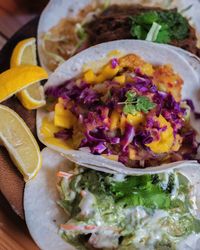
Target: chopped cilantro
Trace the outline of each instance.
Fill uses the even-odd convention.
[[[150,208],[159,208],[166,209],[170,207],[170,196],[169,192],[163,190],[159,184],[160,183],[154,184],[153,181],[152,176],[148,175],[143,175],[141,176],[128,176],[124,182],[114,182],[111,187],[111,191],[115,196],[116,202],[123,206],[127,207],[132,206],[144,206]]]
[[[145,96],[137,96],[135,92],[128,91],[126,94],[126,98],[127,98],[125,102],[119,104],[125,104],[124,109],[123,107],[123,112],[126,114],[130,114],[134,115],[138,112],[142,112],[147,113],[147,112],[155,107],[155,104],[152,102],[151,102],[149,98]]]
[[[144,40],[146,39],[148,34],[152,28],[154,23],[161,26],[159,30],[156,30],[159,32],[156,32],[156,36],[152,36],[153,40],[151,40],[160,43],[169,43],[173,40],[180,40],[185,39],[188,35],[189,29],[189,25],[187,19],[181,15],[181,14],[174,11],[168,10],[170,11],[151,11],[143,13],[140,14],[134,17],[131,17],[132,23],[131,29],[130,32],[133,37],[134,38]]]

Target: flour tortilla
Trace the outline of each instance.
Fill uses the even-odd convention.
[[[198,70],[184,57],[179,53],[167,46],[138,40],[121,40],[100,44],[92,47],[86,50],[81,52],[68,60],[58,68],[56,70],[50,77],[48,81],[45,85],[45,89],[53,86],[57,86],[70,79],[82,73],[83,67],[86,68],[85,64],[90,66],[87,67],[92,67],[99,68],[110,60],[109,53],[114,50],[118,50],[120,56],[132,53],[139,55],[145,60],[155,65],[171,64],[174,70],[181,76],[184,81],[182,92],[182,99],[192,99],[194,103],[196,111],[200,112],[199,98],[198,94],[200,90],[200,82],[198,73],[199,65],[196,61],[194,66],[198,66]],[[158,172],[181,165],[185,162],[180,162],[172,163],[150,168],[141,169],[133,168],[133,169],[125,167],[122,163],[113,161],[108,159],[85,152],[81,152],[80,150],[63,150],[63,149],[50,144],[46,143],[40,131],[43,118],[50,115],[44,108],[37,111],[37,134],[40,141],[50,148],[59,151],[69,159],[81,165],[87,165],[91,167],[106,168],[116,171],[120,171],[126,174],[137,174]],[[200,125],[194,120],[192,120],[192,125],[194,122],[199,135],[200,133]],[[191,56],[190,60],[193,60]]]
[[[75,248],[66,242],[58,235],[59,225],[65,223],[68,219],[66,214],[57,204],[59,197],[56,185],[56,175],[57,171],[62,170],[67,172],[71,164],[68,160],[52,150],[46,148],[42,151],[43,165],[37,176],[32,180],[26,184],[24,194],[24,209],[26,222],[30,233],[40,249],[45,250],[74,250]],[[197,165],[189,166],[186,163],[183,168],[176,170],[188,178],[194,187],[193,194],[197,196],[197,200],[200,200],[199,189],[200,191],[200,169]],[[193,250],[197,250],[197,241],[200,237],[200,235],[191,235],[179,245],[181,250],[191,249],[186,247],[191,245]],[[193,212],[198,216],[200,207],[200,203],[197,202],[197,209]]]
[[[42,48],[43,40],[43,35],[47,33],[50,29],[58,24],[61,19],[67,18],[71,18],[76,17],[80,10],[89,4],[93,4],[97,2],[100,3],[105,3],[105,0],[75,0],[71,1],[67,0],[51,0],[42,13],[40,19],[38,27],[38,50],[40,62],[43,67],[51,73],[47,66],[46,67],[48,58],[46,56],[43,52]],[[197,45],[200,49],[200,16],[199,12],[200,6],[200,2],[197,0],[152,0],[148,1],[144,0],[111,0],[109,4],[139,4],[144,6],[165,8],[164,9],[176,8],[180,11],[186,9],[190,6],[188,10],[182,13],[189,21],[191,25],[196,29],[196,35],[198,40]]]

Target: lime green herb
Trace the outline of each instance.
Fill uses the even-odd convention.
[[[138,15],[134,17],[131,17],[132,23],[131,29],[130,32],[133,37],[133,38],[138,39],[144,40],[147,38],[150,31],[154,31],[153,34],[151,41],[154,41],[160,43],[169,43],[173,40],[180,40],[184,39],[188,36],[189,30],[189,25],[187,19],[180,14],[175,11],[170,10],[168,11],[151,11],[144,13]],[[150,35],[148,40],[149,42],[150,37]],[[155,27],[155,23],[157,24]],[[159,26],[159,31],[158,29]]]
[[[128,91],[126,94],[126,98],[127,98],[125,102],[118,104],[125,104],[124,109],[123,107],[123,112],[126,114],[130,114],[134,115],[138,112],[142,112],[147,113],[147,112],[155,107],[155,104],[152,102],[151,102],[149,98],[145,96],[139,96],[134,92]]]
[[[165,209],[169,208],[171,203],[170,198],[170,192],[167,191],[169,190],[164,191],[161,187],[159,181],[157,184],[153,183],[153,178],[155,177],[148,175],[144,175],[142,176],[131,176],[127,178],[124,182],[114,182],[112,185],[111,189],[112,193],[114,193],[116,201],[121,205],[125,207],[134,206],[142,206],[150,208],[160,208]]]

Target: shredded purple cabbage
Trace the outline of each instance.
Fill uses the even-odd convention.
[[[64,99],[64,107],[69,109],[77,118],[77,122],[82,126],[83,138],[79,147],[88,147],[93,154],[119,154],[119,161],[125,164],[129,164],[129,148],[132,147],[138,151],[142,150],[146,153],[145,158],[157,160],[159,156],[155,154],[146,145],[154,141],[160,139],[160,134],[167,129],[167,126],[161,126],[155,118],[161,115],[170,123],[173,129],[174,139],[178,133],[183,139],[183,147],[190,148],[190,151],[180,153],[183,159],[193,159],[194,155],[197,151],[198,146],[196,142],[196,135],[194,130],[185,129],[184,116],[187,110],[182,108],[180,102],[177,102],[171,94],[158,90],[154,84],[152,78],[143,74],[138,67],[135,71],[130,73],[130,81],[126,82],[123,86],[113,80],[108,80],[102,83],[107,91],[105,92],[97,91],[93,84],[88,84],[82,80],[78,80],[74,79],[67,81],[61,85],[48,88],[45,93],[47,97],[56,99],[60,97]],[[130,90],[138,95],[147,96],[152,102],[156,104],[154,109],[149,112],[145,117],[145,122],[139,127],[135,127],[126,122],[123,134],[119,128],[114,131],[110,131],[110,119],[111,113],[115,110],[121,115],[123,112],[123,106],[127,99],[126,94]],[[54,134],[55,137],[65,140],[72,138],[73,130],[64,129]],[[194,113],[196,118],[200,120],[200,114],[195,112],[194,106],[192,100],[186,99],[185,101]],[[114,58],[110,62],[113,69],[119,65],[118,59]]]
[[[114,70],[119,64],[119,62],[117,58],[113,58],[111,61],[111,65]]]
[[[92,153],[95,154],[101,154],[108,148],[103,144],[105,143],[101,142],[97,144],[97,145],[90,148]]]
[[[135,135],[135,131],[133,126],[127,123],[125,125],[125,130],[124,135],[121,141],[122,149],[124,151],[125,151],[128,145],[132,142]]]

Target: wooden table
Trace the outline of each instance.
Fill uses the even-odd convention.
[[[24,221],[23,221],[17,216],[14,213],[7,203],[3,196],[2,196],[0,192],[0,250],[37,250],[39,249],[33,241],[30,236]],[[0,50],[4,46],[8,39],[20,28],[27,22],[35,17],[37,13],[32,13],[28,12],[26,8],[21,8],[17,0],[0,0]]]

